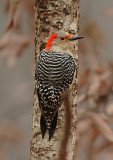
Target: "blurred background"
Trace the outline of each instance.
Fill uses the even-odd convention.
[[[102,0],[80,0],[80,33],[78,34],[85,36],[85,39],[79,42],[79,57],[80,61],[79,78],[78,114],[76,139],[77,139],[75,148],[76,160],[113,160],[113,52],[112,44],[113,40],[113,0]],[[33,55],[34,49],[33,41],[34,27],[34,5],[32,0],[24,0],[19,3],[19,1],[9,0],[0,0],[0,160],[24,160],[29,159],[29,153],[32,125],[33,91],[33,63],[34,59]]]

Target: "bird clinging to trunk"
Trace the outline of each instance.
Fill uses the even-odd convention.
[[[58,31],[50,36],[50,37],[45,48],[40,53],[37,59],[36,64],[36,73],[35,71],[36,83],[37,93],[39,102],[39,106],[41,110],[41,115],[40,122],[42,137],[43,139],[47,129],[49,133],[49,140],[50,140],[54,133],[57,124],[58,110],[61,105],[63,101],[63,92],[67,91],[72,83],[74,77],[75,69],[75,64],[74,60],[73,55],[69,50],[70,42],[76,40],[83,38],[82,36],[72,36],[68,33],[63,31]]]

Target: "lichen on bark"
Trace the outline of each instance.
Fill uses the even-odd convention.
[[[37,56],[40,52],[45,46],[48,39],[51,34],[56,31],[62,29],[68,32],[73,35],[78,34],[79,11],[79,1],[77,0],[46,0],[35,0],[35,61],[36,63]],[[36,87],[35,86],[34,93],[33,113],[32,132],[32,137],[30,153],[31,153],[30,160],[59,160],[59,153],[61,149],[60,147],[64,130],[65,116],[65,106],[61,105],[63,106],[59,109],[58,121],[57,128],[56,127],[55,133],[51,141],[48,141],[48,133],[43,140],[41,136],[40,125],[40,115],[41,115],[39,107],[37,95],[36,91]],[[74,79],[71,93],[73,100],[71,108],[72,112],[71,133],[68,141],[67,154],[67,160],[74,160],[75,139],[76,121],[76,116],[77,94],[77,68],[76,71]],[[78,65],[78,46],[77,42],[70,46],[70,48],[73,53],[77,67]],[[35,80],[34,82],[34,87],[35,85]]]

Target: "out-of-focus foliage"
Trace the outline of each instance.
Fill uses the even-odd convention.
[[[113,7],[111,8],[109,8],[105,10],[103,14],[105,17],[109,17],[113,16]]]
[[[4,155],[7,154],[4,150],[4,146],[6,143],[7,141],[7,143],[16,144],[20,143],[20,142],[22,138],[23,132],[21,132],[21,130],[17,124],[10,122],[1,122],[0,125],[0,160],[3,160],[4,159]]]
[[[87,26],[83,28],[82,35],[86,35],[84,40],[79,41],[80,55],[80,62],[79,81],[79,85],[78,108],[78,113],[77,132],[76,136],[77,140],[77,143],[75,151],[76,151],[77,159],[81,160],[83,156],[84,158],[82,159],[91,160],[98,160],[100,159],[107,160],[107,157],[111,160],[113,159],[113,125],[113,63],[109,63],[105,65],[100,63],[98,59],[99,50],[97,46],[102,47],[104,46],[104,37],[98,27],[97,25],[92,22],[88,24],[87,25]]]
[[[28,0],[5,0],[6,5],[5,12],[9,14],[8,15],[9,19],[8,26],[6,26],[6,30],[3,36],[0,40],[0,49],[1,53],[0,54],[0,58],[2,58],[6,56],[8,56],[8,66],[12,68],[15,65],[17,57],[19,57],[22,53],[23,49],[27,46],[32,42],[32,36],[34,25],[33,21],[34,19],[34,12],[33,7],[34,9],[34,1]],[[24,22],[22,22],[23,15],[26,14],[26,12],[28,16],[30,21],[30,27],[29,25],[31,32],[27,35],[23,34],[23,33],[21,30],[21,26],[22,26]]]
[[[0,63],[2,62],[3,58],[5,58],[6,56],[8,66],[9,68],[13,68],[15,66],[18,59],[23,53],[23,51],[28,45],[32,45],[33,44],[34,24],[34,1],[32,0],[0,0],[0,3],[1,7],[5,6],[3,16],[2,14],[3,19],[6,14],[8,18],[7,25],[3,27],[5,31],[0,38]],[[1,117],[1,119],[3,118],[2,122],[0,122],[0,160],[9,159],[11,159],[11,157],[16,157],[16,153],[20,152],[21,154],[21,147],[22,145],[24,150],[24,143],[26,144],[26,136],[27,134],[23,127],[19,127],[21,126],[16,118],[15,124],[12,119],[8,117],[13,117],[13,113],[15,117],[17,113],[17,112],[21,112],[18,104],[23,104],[23,101],[27,101],[25,100],[28,99],[29,92],[29,88],[30,84],[28,82],[24,82],[20,85],[19,85],[15,88],[10,86],[11,81],[9,75],[9,82],[10,92],[11,95],[8,99],[7,96],[8,94],[5,95],[5,98],[3,97],[3,101],[2,98],[2,94],[4,95],[4,93],[2,93],[2,88],[0,86],[0,102],[1,112],[5,114]],[[2,106],[4,99],[9,100],[8,102],[11,102],[10,101],[11,96],[13,96],[14,100],[12,109],[10,106],[10,104],[6,106],[4,105]],[[28,28],[26,32],[23,28],[27,23]],[[2,78],[4,78],[4,76],[5,68],[4,71],[0,73]],[[4,87],[4,92],[8,92],[7,86]],[[2,111],[6,110],[2,108],[5,106],[7,111],[5,113]],[[24,155],[26,150],[22,151],[24,152],[21,157],[26,156]],[[27,155],[26,157],[29,157],[29,149]],[[12,148],[17,148],[13,151],[12,152]],[[14,155],[10,156],[10,151],[12,155],[14,152]],[[23,106],[23,110],[25,110],[25,106]],[[18,111],[15,111],[14,106]],[[25,120],[28,118],[26,115],[25,119]],[[1,23],[3,23],[2,20],[1,18]],[[16,104],[14,101],[18,101],[17,102]],[[15,74],[14,76],[13,74],[14,78],[15,80]],[[28,143],[29,145],[30,141],[30,139]],[[18,157],[17,159],[22,159]],[[12,112],[13,107],[14,110]],[[4,84],[5,86],[5,81]],[[28,105],[28,100],[27,103]],[[17,150],[19,149],[20,151]]]

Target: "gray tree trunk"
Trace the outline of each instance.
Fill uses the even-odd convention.
[[[68,32],[73,35],[78,34],[79,10],[79,0],[36,0],[35,3],[35,61],[36,63],[37,56],[44,47],[50,35],[54,32],[60,29],[64,29],[63,30]],[[48,141],[48,133],[43,140],[41,136],[40,125],[40,112],[37,95],[36,91],[36,87],[35,86],[34,93],[33,115],[32,130],[32,136],[31,147],[30,152],[31,150],[31,155],[30,160],[60,160],[62,156],[58,154],[62,152],[65,147],[63,149],[63,139],[66,133],[64,133],[65,126],[66,120],[65,111],[65,107],[63,104],[59,111],[57,127],[55,131],[55,133],[51,141]],[[70,135],[68,138],[68,143],[64,145],[66,145],[66,150],[65,155],[67,160],[74,160],[75,141],[76,119],[77,94],[77,67],[76,69],[75,75],[74,79],[71,92],[71,98],[72,102],[71,107],[72,115],[72,119],[70,127]],[[77,66],[78,66],[78,44],[74,42],[70,47],[73,53],[75,60]],[[61,159],[65,160],[65,158]]]

